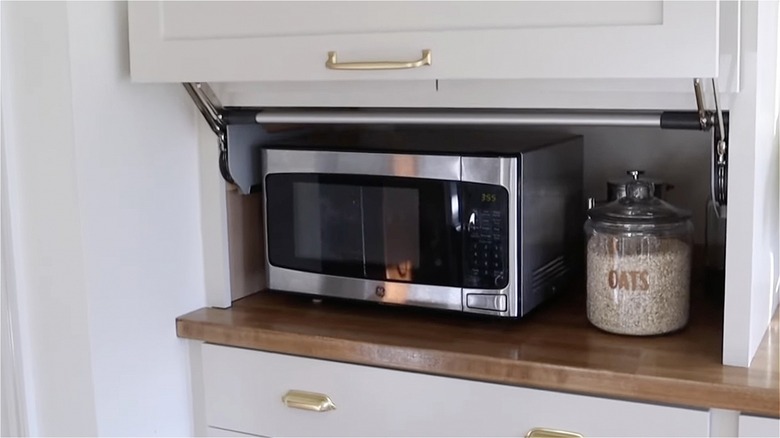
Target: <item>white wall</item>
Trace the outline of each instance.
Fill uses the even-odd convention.
[[[26,421],[23,417],[24,392],[19,361],[19,345],[15,342],[18,337],[18,327],[16,313],[11,311],[18,308],[9,289],[14,280],[9,278],[13,270],[8,252],[10,248],[2,242],[8,242],[8,227],[3,227],[0,237],[0,244],[2,251],[0,266],[0,290],[1,294],[0,303],[0,360],[0,402],[0,436],[23,436],[27,435],[26,426]],[[2,168],[0,179],[0,220],[3,224],[7,224],[9,219],[7,204],[7,189],[4,152],[0,157]],[[4,151],[4,140],[0,131],[0,148]]]
[[[136,85],[129,82],[126,4],[122,2],[2,3],[3,80],[3,118],[8,175],[10,225],[16,281],[13,288],[18,304],[24,382],[29,396],[26,405],[31,435],[192,435],[192,419],[186,342],[175,337],[175,317],[205,305],[199,218],[196,114],[184,90],[179,85]]]
[[[96,424],[89,339],[88,306],[75,168],[75,150],[71,112],[70,75],[67,23],[65,19],[65,4],[20,4],[3,2],[2,7],[3,80],[2,111],[6,153],[9,214],[11,235],[15,283],[9,289],[15,293],[19,308],[19,344],[24,366],[25,386],[29,393],[26,402],[31,434],[50,435],[56,434],[91,435],[96,433]]]

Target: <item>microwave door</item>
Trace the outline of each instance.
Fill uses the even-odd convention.
[[[276,279],[275,284],[282,286],[291,282],[299,285],[319,283],[312,275],[321,275],[320,279],[340,277],[358,280],[375,280],[388,291],[381,301],[430,303],[443,302],[450,308],[456,303],[460,306],[460,289],[462,285],[462,241],[459,205],[459,183],[454,181],[388,176],[301,173],[297,174],[271,174],[266,178],[269,265],[288,269],[286,280]],[[355,293],[363,293],[370,283],[363,283]],[[305,291],[310,286],[296,286],[296,290]],[[346,290],[335,292],[342,296],[350,296]]]

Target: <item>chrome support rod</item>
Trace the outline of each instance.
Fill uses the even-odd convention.
[[[226,145],[226,128],[221,114],[222,108],[221,104],[212,90],[207,83],[182,83],[185,89],[206,121],[213,132],[217,135],[220,142],[220,149],[225,151]]]
[[[362,109],[302,110],[246,108],[223,108],[207,83],[187,83],[183,84],[188,93],[219,139],[220,153],[220,169],[225,179],[233,183],[228,163],[227,124],[336,124],[352,125],[369,124],[430,125],[453,125],[567,127],[641,127],[707,131],[718,125],[717,138],[713,149],[712,198],[719,215],[725,217],[727,186],[727,115],[719,106],[717,81],[712,78],[712,87],[715,94],[715,113],[706,109],[704,99],[703,79],[697,77],[694,81],[694,91],[698,111],[591,111],[466,109],[382,109],[378,108]]]
[[[470,112],[458,111],[380,111],[336,110],[287,111],[279,110],[257,112],[254,119],[259,124],[274,123],[330,124],[401,124],[418,125],[429,124],[463,125],[467,124],[478,125],[545,126],[598,126],[621,127],[661,127],[661,112],[622,112],[618,113],[596,112],[546,112],[476,111]]]

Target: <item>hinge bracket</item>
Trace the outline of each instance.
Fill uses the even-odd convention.
[[[699,117],[703,131],[714,127],[713,138],[713,144],[711,156],[711,192],[712,202],[717,215],[722,218],[726,218],[728,156],[727,152],[728,134],[722,110],[720,106],[717,79],[711,79],[715,107],[715,111],[708,111],[705,107],[703,96],[703,84],[702,79],[696,78],[693,83]]]
[[[182,84],[211,129],[217,137],[220,154],[219,159],[219,166],[221,174],[226,181],[233,183],[233,179],[229,172],[228,161],[228,148],[226,124],[223,117],[223,108],[220,102],[211,88],[207,83],[184,83]]]

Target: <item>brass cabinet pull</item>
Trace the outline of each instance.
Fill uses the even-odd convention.
[[[573,432],[563,431],[544,428],[533,428],[526,434],[526,438],[585,438],[581,434]]]
[[[385,70],[408,69],[431,65],[431,50],[427,49],[422,51],[422,58],[412,61],[380,61],[358,62],[337,62],[337,52],[333,51],[328,52],[328,58],[326,62],[326,68],[336,70]]]
[[[328,396],[324,394],[295,390],[289,390],[282,398],[283,403],[288,407],[293,408],[321,412],[335,410],[336,406]]]

